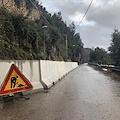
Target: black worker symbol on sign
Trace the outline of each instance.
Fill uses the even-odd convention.
[[[18,77],[17,75],[16,77],[12,77],[11,80],[11,88],[14,88],[16,85],[16,81]]]
[[[16,82],[18,77],[17,75],[16,77],[12,77],[11,80],[11,88],[15,88],[16,85],[19,85],[16,87],[21,87],[25,85],[21,84],[18,84],[18,82]]]

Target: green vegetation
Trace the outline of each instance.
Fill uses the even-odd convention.
[[[111,64],[111,59],[110,55],[103,49],[98,47],[93,50],[91,50],[90,55],[90,62],[92,62],[102,64]]]
[[[80,61],[83,45],[79,33],[75,33],[75,27],[74,23],[71,23],[68,27],[66,24],[62,19],[62,17],[61,12],[55,13],[52,15],[46,11],[46,9],[42,6],[40,6],[36,0],[32,0],[33,3],[38,7],[39,11],[42,11],[42,13],[50,24],[47,23],[45,19],[41,16],[41,18],[33,21],[27,18],[31,14],[24,16],[21,11],[21,14],[16,13],[8,12],[6,8],[0,8],[0,59],[4,60],[5,58],[6,60],[13,59],[19,59],[19,60],[23,59],[27,60],[34,59],[45,59],[43,58],[50,60],[59,60]],[[26,9],[29,9],[30,11],[34,8],[32,4],[30,2],[26,1]],[[21,4],[22,0],[15,0],[16,5],[19,9],[20,8],[22,3]],[[69,54],[66,54],[66,34],[67,36],[68,47],[67,52]],[[45,50],[46,52],[44,56],[44,40],[45,42]],[[48,27],[43,27],[43,26],[47,26]]]
[[[111,46],[109,48],[110,54],[111,52],[111,57],[113,61],[113,62],[115,65],[119,65],[120,67],[120,32],[116,29],[115,29],[111,36],[112,38],[111,42]]]
[[[81,39],[80,34],[75,32],[75,25],[73,21],[68,27],[67,25],[62,19],[62,17],[61,12],[55,13],[52,16],[47,10],[46,12],[46,8],[38,4],[39,3],[35,0],[31,0],[32,4],[29,0],[14,0],[16,7],[22,11],[18,13],[17,11],[9,12],[5,6],[1,7],[0,10],[0,59],[5,60],[15,59],[18,60],[27,60],[34,59],[36,60],[41,59],[54,60],[75,61],[79,62],[83,61],[84,62],[88,62],[90,59],[90,62],[94,62],[102,64],[111,64],[120,65],[120,33],[116,28],[114,31],[111,36],[112,37],[111,44],[109,48],[110,53],[107,53],[105,50],[98,47],[92,50],[87,48],[83,48],[83,44]],[[30,17],[34,8],[33,3],[37,7],[40,12],[37,13],[40,14],[40,19],[31,20]],[[67,50],[66,47],[66,38],[67,40]],[[27,15],[24,14],[25,10],[26,10]]]
[[[120,31],[119,33],[118,29],[115,29],[111,36],[112,40],[111,38],[111,44],[109,48],[110,53],[107,53],[105,50],[98,47],[93,50],[91,50],[90,55],[90,62],[100,63],[101,65],[101,63],[104,64],[113,64],[117,66],[120,66]]]

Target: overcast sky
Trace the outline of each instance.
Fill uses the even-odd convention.
[[[112,34],[114,29],[117,28],[119,29],[120,27],[120,0],[93,0],[93,2],[85,18],[80,25],[76,31],[80,33],[82,40],[83,44],[84,42],[84,47],[88,47],[90,48],[99,46],[105,49],[107,49],[108,46],[110,46],[111,38],[111,34]],[[66,21],[68,25],[73,22],[74,22],[77,27],[78,25],[81,20],[91,1],[92,0],[38,0],[41,1],[43,6],[46,7],[47,11],[53,14],[54,12],[58,12],[61,11],[62,15],[63,21]]]

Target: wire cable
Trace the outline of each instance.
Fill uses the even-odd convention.
[[[51,27],[52,27],[50,23],[48,21],[44,16],[42,13],[35,5],[31,0],[29,0],[31,3],[35,8],[35,9],[39,11],[39,13],[43,18],[50,26]]]
[[[76,26],[76,31],[84,19],[88,11],[92,4],[93,0],[91,0],[91,1],[85,13],[79,23],[77,27]]]

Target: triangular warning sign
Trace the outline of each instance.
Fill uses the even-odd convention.
[[[6,77],[1,87],[0,91],[0,95],[5,95],[10,93],[14,93],[28,90],[33,89],[33,87],[29,81],[27,79],[20,71],[14,64],[12,64],[7,75],[6,76]]]

